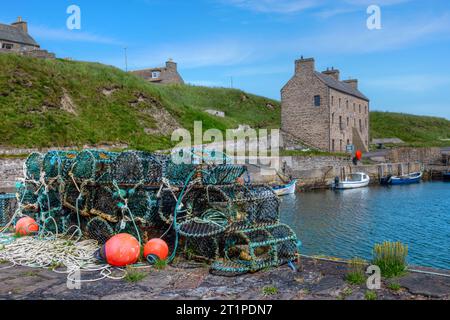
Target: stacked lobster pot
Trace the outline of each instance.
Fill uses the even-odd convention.
[[[186,258],[211,262],[212,272],[224,275],[235,275],[281,265],[296,258],[298,239],[289,226],[280,223],[280,201],[269,186],[245,184],[242,177],[248,173],[246,167],[232,164],[218,164],[214,161],[200,164],[190,163],[174,163],[171,156],[135,151],[117,153],[98,150],[85,150],[80,152],[54,151],[44,154],[34,153],[29,156],[25,164],[25,176],[17,191],[19,207],[22,213],[34,217],[46,229],[51,232],[63,233],[73,226],[79,227],[86,237],[96,239],[101,245],[116,233],[130,233],[142,242],[159,236],[168,243],[171,250],[183,254]]]

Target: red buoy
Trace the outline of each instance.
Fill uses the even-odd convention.
[[[140,253],[140,245],[138,240],[129,234],[123,233],[114,236],[107,241],[104,246],[102,250],[107,263],[111,265],[111,266],[122,267],[136,263],[139,257]]]
[[[23,236],[29,235],[35,233],[39,231],[39,227],[35,220],[33,218],[29,217],[22,217],[16,224],[15,230],[16,234]]]
[[[361,151],[359,150],[357,150],[355,155],[357,160],[360,161],[362,159],[362,155],[363,155]]]
[[[157,257],[158,257],[159,260],[166,260],[168,256],[169,250],[168,246],[166,242],[158,238],[150,240],[145,246],[144,249],[144,256],[146,259],[149,255],[153,255]]]

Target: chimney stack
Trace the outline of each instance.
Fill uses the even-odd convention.
[[[17,19],[17,21],[11,24],[13,26],[20,29],[25,33],[28,33],[28,29],[27,22],[23,21],[22,22],[22,17],[19,16]]]
[[[340,79],[340,71],[336,69],[335,70],[333,66],[331,69],[331,70],[327,68],[327,70],[322,72],[324,74],[332,77],[336,80],[339,81]]]
[[[358,89],[358,80],[356,79],[348,79],[350,80],[346,80],[342,82],[349,84],[351,86],[353,87],[351,88]]]
[[[169,59],[166,63],[166,68],[168,69],[177,70],[177,63],[174,62],[173,59]]]
[[[308,73],[313,73],[315,70],[315,62],[314,58],[307,58],[305,59],[302,55],[301,59],[295,61],[295,74],[297,74],[301,72],[303,73],[307,72]]]

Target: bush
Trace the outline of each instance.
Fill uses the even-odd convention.
[[[407,265],[406,260],[408,253],[408,246],[403,244],[399,242],[387,242],[387,241],[382,244],[375,244],[373,251],[373,264],[378,266],[380,268],[382,276],[389,278],[399,276],[405,273]]]
[[[353,258],[355,259],[350,260],[349,266],[349,270],[346,276],[346,281],[352,284],[356,285],[360,285],[364,284],[366,280],[365,271],[366,262],[362,259],[358,258]]]

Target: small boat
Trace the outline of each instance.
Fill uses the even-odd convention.
[[[448,173],[444,173],[443,176],[443,180],[447,182],[450,182],[450,172],[446,172]]]
[[[274,186],[272,188],[276,195],[277,194],[279,196],[289,195],[290,194],[294,194],[296,190],[296,186],[297,180],[293,180],[288,184],[284,185],[280,185]]]
[[[392,185],[400,185],[409,184],[420,183],[421,179],[422,179],[423,173],[421,172],[416,172],[414,173],[409,174],[402,176],[391,176],[391,177],[387,179],[386,183]]]
[[[352,189],[366,187],[368,186],[370,182],[370,178],[366,173],[358,172],[359,173],[354,173],[347,176],[346,176],[345,180],[341,181],[337,176],[334,183],[332,186],[336,189]]]

